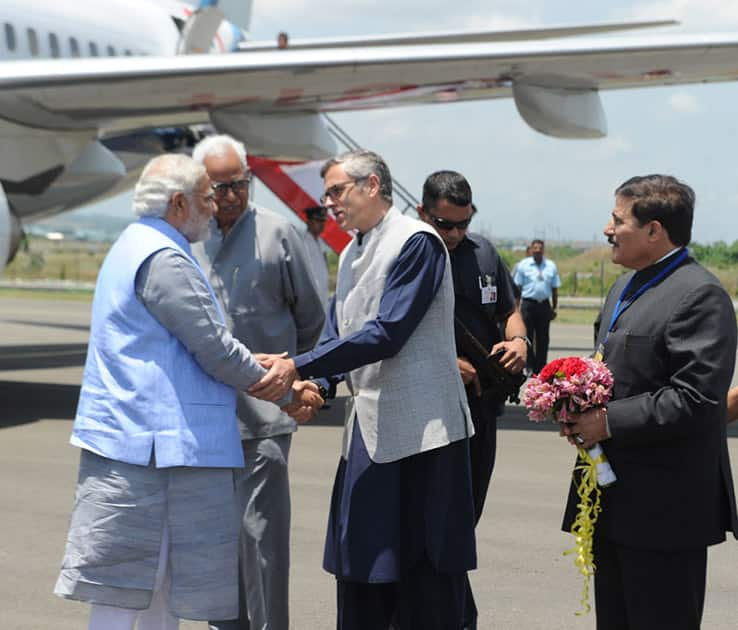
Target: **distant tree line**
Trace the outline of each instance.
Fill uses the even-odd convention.
[[[725,268],[733,266],[738,263],[738,241],[735,241],[731,244],[721,241],[712,244],[704,245],[697,243],[690,244],[689,248],[693,257],[705,266],[716,268]]]

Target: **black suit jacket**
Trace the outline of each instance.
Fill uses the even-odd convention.
[[[645,292],[622,314],[604,346],[604,360],[614,374],[614,395],[607,408],[612,437],[601,444],[619,480],[611,487],[602,490],[602,510],[596,528],[598,534],[614,542],[631,547],[657,550],[698,548],[724,541],[726,531],[732,531],[738,539],[738,521],[726,437],[726,397],[733,373],[736,350],[736,319],[731,300],[716,278],[689,257],[667,277]],[[611,290],[602,311],[596,346],[604,342],[614,306],[632,273],[618,279]],[[575,515],[577,502],[573,484],[564,516],[564,531],[569,531]]]

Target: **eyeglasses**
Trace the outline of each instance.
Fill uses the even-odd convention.
[[[338,202],[348,186],[352,184],[356,185],[368,178],[365,177],[338,183],[333,185],[326,190],[319,200],[321,205],[325,205],[326,201],[330,199],[334,202]]]
[[[237,196],[248,187],[251,180],[251,175],[247,174],[244,178],[238,180],[234,180],[230,182],[216,182],[211,185],[215,198],[221,199],[227,197],[229,190]]]
[[[466,230],[470,224],[472,217],[459,221],[452,221],[442,217],[438,217],[426,211],[425,213],[437,228],[444,231],[450,231],[455,228],[461,230]]]

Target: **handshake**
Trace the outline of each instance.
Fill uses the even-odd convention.
[[[296,380],[298,375],[293,359],[287,358],[287,353],[280,354],[254,354],[255,359],[268,371],[262,378],[248,389],[247,393],[259,399],[271,402],[275,402],[285,397],[291,389],[292,395],[292,401],[280,408],[299,423],[306,423],[312,419],[325,402],[321,396],[318,385],[311,381]]]

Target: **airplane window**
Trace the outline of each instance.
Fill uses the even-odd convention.
[[[56,34],[52,32],[49,35],[49,44],[51,55],[56,58],[60,56],[59,42]]]
[[[89,42],[89,50],[90,56],[92,56],[96,57],[99,55],[98,51],[98,47],[96,43],[94,42]]]
[[[116,54],[115,48],[111,45],[108,45],[107,48],[107,52],[108,56],[115,56]]]
[[[80,50],[78,42],[76,38],[70,36],[69,40],[70,52],[73,57],[80,57]]]
[[[34,28],[27,28],[27,34],[30,52],[32,56],[37,57],[39,54],[39,46],[38,37]]]
[[[8,23],[5,23],[4,28],[5,32],[6,46],[9,51],[14,51],[16,48],[16,41],[15,30],[12,24]]]

